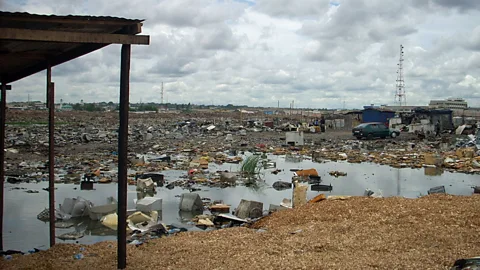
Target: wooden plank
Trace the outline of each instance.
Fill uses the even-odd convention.
[[[80,43],[110,44],[126,44],[149,45],[149,36],[145,35],[133,35],[115,34],[97,33],[75,32],[57,31],[37,30],[10,28],[0,28],[0,40],[13,40],[30,41],[53,42]]]
[[[130,19],[111,17],[104,17],[82,16],[57,16],[39,15],[31,14],[28,16],[21,15],[19,16],[3,16],[1,20],[5,23],[14,22],[14,23],[33,22],[45,24],[62,24],[85,25],[113,25],[124,26],[128,24],[135,23],[140,23],[145,20],[139,19]]]
[[[9,73],[2,75],[2,79],[7,83],[10,83],[31,75],[41,71],[47,68],[49,62],[52,67],[66,62],[81,56],[92,52],[102,48],[109,44],[84,44],[79,46],[78,46],[73,49],[59,55],[60,56],[50,58],[49,60],[42,61],[32,66],[26,68],[14,73]]]

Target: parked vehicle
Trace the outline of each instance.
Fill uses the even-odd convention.
[[[378,138],[384,138],[389,137],[394,138],[400,135],[400,132],[397,130],[390,130],[384,123],[378,122],[371,122],[369,123],[363,123],[359,125],[352,129],[353,136],[354,136],[358,139],[365,138],[369,139]]]

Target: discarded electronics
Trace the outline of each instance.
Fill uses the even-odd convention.
[[[138,179],[148,179],[148,178],[152,179],[154,183],[158,183],[156,184],[161,187],[164,185],[165,181],[164,176],[163,174],[155,173],[146,173],[142,174],[139,174],[135,176],[135,180],[138,181]]]
[[[180,211],[190,212],[195,211],[203,211],[203,203],[198,193],[185,193],[181,195],[181,198],[179,207]]]
[[[146,215],[138,211],[128,216],[126,221],[130,230],[133,231],[137,230],[142,232],[146,231],[151,227],[157,224],[158,218],[158,212],[154,211],[151,212],[150,216]],[[101,219],[101,223],[105,226],[113,230],[117,230],[118,226],[118,216],[115,212],[111,214],[107,215]]]
[[[94,181],[90,178],[85,177],[81,182],[80,185],[80,189],[83,190],[93,190],[94,188]]]
[[[76,197],[78,198],[65,198],[63,204],[60,204],[60,205],[59,209],[60,213],[65,214],[71,217],[78,217],[89,216],[89,213],[92,206],[93,208],[93,203],[80,197]]]
[[[286,139],[286,143],[287,145],[296,146],[300,146],[304,145],[304,135],[303,131],[291,131],[285,133]]]
[[[446,193],[445,186],[438,186],[436,187],[431,188],[428,190],[428,194],[444,194]]]
[[[155,190],[155,184],[151,177],[146,179],[138,179],[137,182],[137,190],[142,191],[151,191]]]
[[[255,201],[251,201],[242,199],[236,209],[235,214],[238,217],[242,219],[251,218],[257,218],[262,216],[263,214],[263,203],[261,202]]]
[[[113,197],[109,197],[108,199],[107,197],[107,204],[103,205],[95,206],[90,207],[89,216],[92,220],[100,220],[102,217],[112,213],[116,212],[117,208],[117,202]]]
[[[145,197],[145,198],[138,200],[133,200],[136,205],[136,210],[148,213],[154,211],[162,211],[162,199],[154,197]]]
[[[101,219],[101,223],[105,226],[113,230],[117,230],[118,224],[118,217],[117,213],[113,213],[105,216]]]

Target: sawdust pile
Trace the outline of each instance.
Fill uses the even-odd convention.
[[[480,255],[480,196],[463,197],[444,195],[434,195],[416,199],[392,198],[380,199],[360,197],[341,201],[323,201],[296,209],[276,213],[260,221],[251,228],[237,228],[214,231],[208,233],[198,232],[184,233],[173,237],[158,239],[139,246],[128,246],[128,269],[135,269],[398,269],[448,269],[456,259]],[[11,261],[0,261],[0,269],[116,269],[116,246],[114,242],[105,242],[85,247],[83,260],[74,260],[73,255],[80,252],[81,246],[60,244],[45,252],[24,256],[15,256]]]

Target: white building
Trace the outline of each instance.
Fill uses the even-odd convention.
[[[460,98],[448,98],[450,99],[442,100],[431,100],[429,104],[430,107],[435,108],[454,109],[467,109],[468,107],[467,103],[464,99]]]

